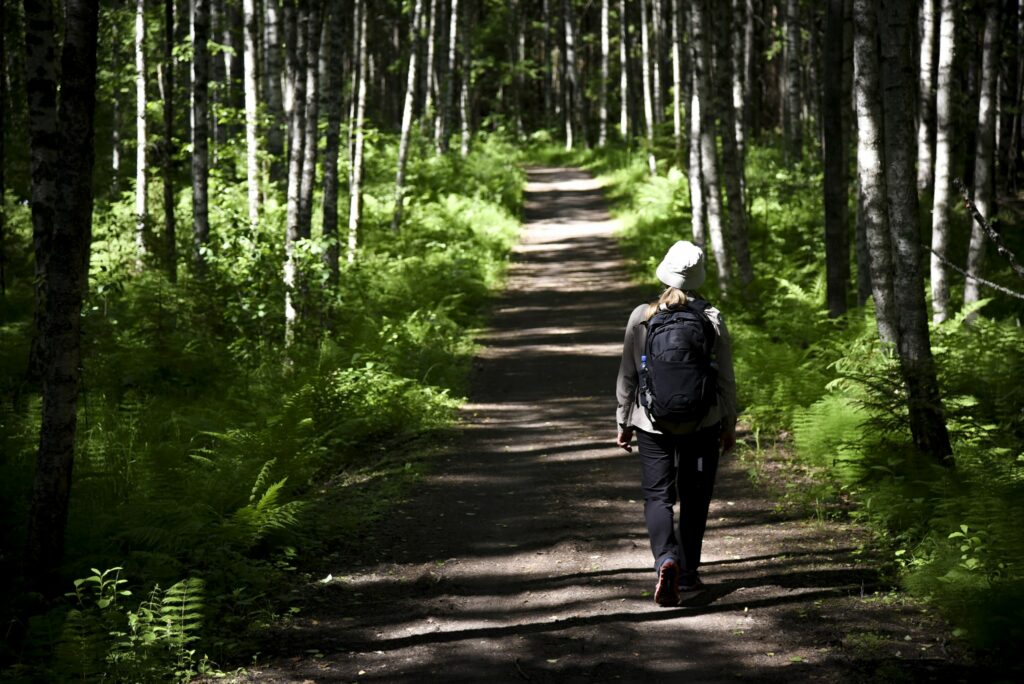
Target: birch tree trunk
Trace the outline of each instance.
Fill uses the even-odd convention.
[[[802,135],[800,79],[800,65],[799,61],[800,49],[799,0],[786,0],[785,18],[784,81],[785,85],[783,95],[783,127],[788,158],[792,161],[799,161],[802,157],[803,139]]]
[[[135,199],[135,241],[140,267],[142,258],[147,252],[146,236],[147,228],[147,148],[148,142],[146,120],[147,95],[146,90],[147,81],[145,51],[146,24],[145,19],[145,0],[136,0],[135,23],[136,108],[136,176]]]
[[[400,228],[403,213],[405,173],[411,132],[415,91],[417,80],[417,58],[418,46],[421,29],[423,0],[415,0],[410,43],[410,53],[408,65],[408,73],[398,156],[398,165],[396,174],[395,207],[391,225],[391,230],[397,232]]]
[[[701,167],[707,193],[706,198],[709,235],[718,273],[718,281],[723,297],[727,297],[731,289],[731,266],[727,251],[722,220],[722,205],[717,152],[714,114],[711,110],[712,99],[709,73],[710,55],[707,14],[706,5],[701,1],[694,2],[691,27],[694,45],[695,99],[699,100],[700,114],[700,129]]]
[[[473,48],[472,29],[473,17],[471,11],[466,11],[466,28],[463,32],[463,43],[462,66],[460,97],[460,113],[461,133],[460,154],[462,158],[466,158],[470,153],[471,135],[472,126],[471,117],[470,89],[472,85],[472,52]],[[473,6],[468,6],[466,10],[471,10]]]
[[[934,146],[936,91],[935,68],[935,48],[936,0],[924,0],[921,4],[921,32],[919,77],[920,81],[919,119],[917,141],[917,186],[920,193],[925,194],[931,189],[934,183]]]
[[[740,168],[745,168],[746,151],[746,91],[747,65],[749,58],[747,52],[749,48],[746,40],[747,32],[746,0],[732,0],[732,10],[733,32],[727,37],[731,42],[732,47],[731,58],[732,81],[731,86],[735,125],[735,136],[739,159]],[[744,177],[741,187],[745,195],[746,186]]]
[[[437,103],[434,108],[433,133],[436,154],[443,154],[447,148],[442,146],[441,138],[445,133],[445,121],[447,102],[447,91],[450,75],[447,53],[447,37],[450,26],[446,25],[446,20],[451,21],[446,13],[451,9],[449,4],[445,0],[441,0],[437,39],[439,43],[438,54],[433,72],[434,76]]]
[[[451,123],[453,119],[454,80],[456,68],[458,28],[458,0],[451,0],[449,23],[447,65],[444,80],[444,97],[441,133],[438,137],[438,148],[441,153],[447,153],[449,149],[451,133]]]
[[[885,162],[890,230],[893,242],[894,274],[893,287],[901,370],[906,384],[911,434],[916,447],[939,463],[948,464],[951,450],[930,343],[927,313],[920,262],[920,243],[915,165],[916,159],[915,125],[913,118],[915,92],[912,55],[914,0],[884,0],[881,33],[883,80],[885,84],[884,132]]]
[[[553,94],[554,86],[554,66],[552,58],[552,47],[551,10],[550,6],[551,0],[542,0],[542,20],[544,64],[543,87],[544,109],[544,126],[550,126],[554,118],[554,98]]]
[[[269,179],[272,185],[279,185],[287,179],[287,165],[285,157],[285,128],[286,124],[283,91],[284,71],[282,67],[282,15],[280,0],[265,0],[264,85],[267,114],[266,135],[267,152],[270,157],[270,166]]]
[[[63,550],[71,486],[77,427],[77,409],[81,372],[81,311],[87,286],[93,200],[92,192],[94,120],[97,62],[98,0],[69,0],[64,4],[60,99],[58,112],[53,10],[51,3],[29,0],[25,2],[26,82],[32,121],[31,135],[33,221],[37,220],[36,202],[50,202],[41,207],[39,228],[48,234],[37,260],[45,264],[44,301],[47,310],[39,337],[46,352],[42,381],[42,404],[39,448],[29,513],[26,562],[38,587],[52,590]],[[39,136],[45,129],[56,134],[47,140]]]
[[[304,62],[304,74],[299,78],[305,78],[306,84],[303,120],[305,128],[302,139],[302,166],[299,212],[299,236],[308,239],[312,233],[312,209],[318,151],[318,133],[320,90],[319,84],[320,72],[319,68],[321,39],[323,32],[323,13],[324,3],[319,0],[313,0],[310,5],[305,44],[306,54]]]
[[[933,313],[933,320],[937,323],[945,321],[949,315],[949,286],[947,269],[941,258],[947,257],[950,227],[949,218],[950,214],[949,201],[951,190],[950,171],[953,141],[952,136],[953,93],[954,81],[953,65],[956,22],[956,0],[942,0],[941,12],[936,102],[936,127],[934,193],[932,216],[932,250],[930,271]]]
[[[297,276],[294,254],[295,244],[301,236],[302,171],[305,153],[306,60],[306,40],[308,36],[309,12],[305,5],[301,4],[296,7],[285,5],[285,21],[289,37],[287,48],[287,86],[286,101],[291,103],[288,119],[288,169],[285,250],[283,281],[285,288],[285,346],[290,347],[294,340],[294,330],[298,315],[294,303]]]
[[[355,140],[352,146],[349,207],[347,251],[347,262],[353,264],[356,254],[361,214],[361,189],[363,172],[364,122],[367,88],[367,61],[366,19],[367,9],[362,0],[355,0],[355,7],[358,14],[358,29],[356,33],[358,44],[357,77],[357,91],[354,121],[350,127],[355,133]],[[455,13],[453,4],[453,17]]]
[[[323,255],[323,261],[328,270],[331,285],[336,284],[340,275],[338,225],[338,212],[340,132],[342,113],[342,92],[344,88],[342,65],[344,50],[341,41],[344,29],[343,22],[344,17],[342,6],[328,5],[325,10],[329,13],[326,25],[324,50],[327,68],[327,78],[325,103],[327,108],[327,119],[326,140],[323,164],[323,210],[322,233],[327,245]]]
[[[209,241],[208,200],[209,150],[208,137],[208,115],[209,103],[208,90],[209,56],[207,46],[209,35],[209,0],[192,0],[191,21],[191,40],[193,53],[192,70],[192,139],[193,148],[192,163],[193,225],[193,259],[199,273],[203,272],[205,264],[204,252]]]
[[[600,30],[601,54],[601,70],[599,88],[599,128],[597,146],[603,148],[607,144],[608,113],[608,91],[610,46],[609,31],[609,0],[601,0]]]
[[[822,98],[822,111],[824,172],[823,195],[825,234],[826,282],[828,307],[831,318],[841,316],[847,311],[850,280],[849,262],[848,195],[846,148],[846,131],[843,125],[842,99],[843,77],[843,20],[844,0],[828,0],[826,8],[823,65],[824,78]]]
[[[654,153],[654,108],[652,96],[652,90],[650,68],[650,52],[648,32],[648,16],[647,6],[648,0],[640,0],[641,12],[641,28],[642,70],[644,109],[645,126],[648,168],[650,175],[655,176],[657,171],[656,161]]]
[[[661,124],[664,117],[664,106],[662,98],[662,80],[660,67],[662,52],[662,38],[661,21],[662,9],[661,0],[651,0],[651,43],[650,56],[652,99],[655,125]]]
[[[681,161],[683,143],[682,138],[683,115],[682,108],[682,76],[681,53],[680,24],[680,8],[681,0],[671,0],[671,52],[673,87],[673,136],[677,158]]]
[[[719,21],[716,50],[718,63],[716,73],[717,89],[720,101],[717,105],[720,115],[720,130],[725,190],[728,204],[731,247],[736,259],[741,286],[745,287],[753,281],[754,276],[750,255],[743,179],[745,174],[736,137],[736,114],[732,100],[732,87],[734,79],[732,53],[731,6],[720,5]]]
[[[1021,66],[1021,35],[1022,31],[1019,0],[1005,0],[1002,14],[1004,18],[1002,22],[1004,33],[1002,40],[1005,48],[1001,51],[1007,67],[1000,78],[1000,108],[998,141],[997,146],[999,171],[996,177],[997,186],[1002,181],[1001,186],[1008,195],[1016,192],[1016,170],[1017,166],[1021,115],[1021,95],[1020,84],[1023,75]]]
[[[696,71],[694,69],[690,79],[692,84],[691,90],[689,122],[688,186],[692,217],[691,222],[694,243],[706,250],[707,235],[701,152],[702,103],[698,95]],[[692,45],[692,50],[695,54],[696,47]]]
[[[164,262],[168,278],[171,283],[177,283],[177,243],[175,209],[174,164],[173,146],[174,142],[174,104],[175,64],[173,54],[173,49],[175,42],[174,15],[174,0],[164,0],[163,82],[163,123],[164,145],[162,160],[164,219]]]
[[[628,24],[625,0],[620,0],[619,5],[619,62],[620,118],[619,125],[620,135],[623,141],[629,142],[629,90],[628,77],[629,69],[627,55],[628,48],[627,41],[627,28]]]
[[[436,81],[435,74],[435,36],[438,24],[437,20],[438,0],[430,0],[426,22],[426,56],[423,69],[424,75],[424,104],[421,117],[420,125],[422,133],[426,135],[433,120]]]
[[[248,216],[251,229],[255,231],[259,222],[259,200],[260,194],[258,156],[257,117],[257,25],[255,9],[255,0],[243,0],[244,53],[243,58],[246,138],[246,153]]]
[[[981,77],[977,118],[977,147],[975,163],[973,199],[979,212],[988,220],[994,215],[995,161],[994,155],[996,120],[996,83],[999,69],[998,58],[1000,51],[1000,13],[999,0],[986,0],[984,7],[985,11]],[[985,233],[976,221],[972,221],[972,228],[968,254],[967,273],[978,276],[983,275],[985,248]],[[979,300],[978,282],[968,276],[965,283],[964,304],[969,305]],[[976,318],[972,313],[970,320]]]
[[[576,61],[576,41],[575,20],[572,5],[572,0],[563,0],[563,14],[565,45],[565,116],[566,149],[571,150],[574,146],[577,135],[585,143],[583,136],[579,136],[582,129],[581,96]]]

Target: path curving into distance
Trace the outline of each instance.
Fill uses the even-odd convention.
[[[735,458],[723,458],[705,542],[703,575],[710,589],[677,609],[658,608],[650,596],[655,578],[644,528],[637,458],[614,447],[614,387],[625,322],[635,304],[658,294],[630,284],[599,183],[580,169],[538,168],[529,170],[521,245],[516,248],[505,294],[497,300],[475,364],[470,403],[463,408],[463,427],[453,447],[377,537],[383,561],[356,570],[336,569],[333,581],[310,588],[313,597],[297,619],[275,634],[275,656],[239,679],[272,682],[709,682],[874,681],[891,666],[921,682],[951,671],[933,632],[912,608],[890,606],[868,596],[877,582],[874,572],[854,565],[855,537],[848,528],[779,517],[773,503],[755,490]]]

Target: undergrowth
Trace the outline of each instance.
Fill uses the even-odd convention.
[[[1024,517],[1024,343],[1020,307],[1004,300],[987,300],[976,308],[984,314],[973,324],[965,324],[966,311],[950,322],[931,327],[932,340],[957,467],[944,469],[921,457],[913,448],[907,425],[904,390],[895,354],[878,340],[871,301],[837,319],[828,318],[825,297],[820,166],[811,161],[787,166],[774,146],[751,146],[747,161],[748,217],[755,281],[747,290],[721,303],[732,335],[742,422],[754,438],[747,459],[765,459],[765,446],[774,443],[813,477],[814,485],[789,488],[785,496],[809,512],[853,517],[873,530],[876,549],[888,554],[899,582],[914,595],[930,598],[973,646],[1009,654],[1024,635],[1024,530],[1019,523]],[[545,152],[547,158],[583,165],[604,177],[622,225],[621,240],[640,281],[650,284],[652,297],[659,291],[653,268],[673,241],[692,238],[686,173],[663,161],[658,178],[648,176],[644,156],[620,148],[579,153]],[[1009,268],[992,253],[992,277],[1013,285]],[[958,212],[953,221],[961,237],[969,233],[967,218]],[[713,302],[720,302],[711,270],[705,289]],[[1003,219],[1004,235],[1014,236],[1012,216]],[[966,251],[965,238],[952,249]],[[1024,252],[1019,235],[1013,247]]]
[[[353,563],[365,554],[359,535],[426,467],[418,452],[432,447],[421,438],[449,425],[462,395],[483,305],[502,280],[508,253],[516,237],[523,179],[512,146],[497,137],[479,138],[470,157],[435,157],[427,140],[410,161],[405,219],[400,234],[390,230],[396,144],[378,133],[379,143],[367,148],[364,220],[356,260],[343,263],[336,287],[321,259],[328,243],[318,236],[298,243],[300,324],[292,347],[284,348],[283,201],[271,192],[258,230],[249,230],[244,186],[222,170],[210,180],[212,239],[201,278],[181,268],[177,285],[169,283],[156,260],[136,268],[130,194],[97,204],[88,298],[83,323],[83,381],[77,450],[64,568],[68,597],[54,603],[26,590],[24,578],[6,582],[0,662],[9,678],[37,681],[180,681],[250,656],[262,628],[287,608],[280,598],[325,547],[349,545]],[[0,444],[0,511],[6,523],[0,531],[0,570],[16,579],[22,547],[39,425],[39,394],[23,380],[32,306],[30,264],[27,259],[9,266],[15,284],[3,301],[0,329]],[[22,246],[10,253],[31,254],[28,210],[9,203],[9,238]],[[242,164],[244,145],[221,151],[222,165]],[[183,225],[190,213],[188,192],[179,195],[178,216]],[[189,255],[191,234],[181,225],[179,254]]]

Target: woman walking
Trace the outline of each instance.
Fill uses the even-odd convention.
[[[656,302],[635,307],[626,326],[623,352],[617,379],[617,445],[630,453],[634,433],[637,439],[645,504],[644,513],[657,575],[654,599],[661,606],[677,606],[681,592],[695,591],[703,586],[698,573],[702,543],[720,454],[735,446],[736,394],[729,335],[721,313],[701,298],[696,291],[705,281],[704,252],[691,242],[679,241],[670,248],[655,273],[666,288]],[[677,533],[673,519],[673,506],[679,498],[680,514]]]

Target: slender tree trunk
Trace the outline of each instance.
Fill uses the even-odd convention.
[[[417,56],[419,40],[421,29],[423,0],[415,0],[410,43],[410,53],[408,65],[408,75],[402,121],[401,134],[398,155],[398,163],[396,175],[395,207],[390,229],[396,232],[400,229],[403,214],[405,173],[406,168],[412,123],[415,92],[417,77]]]
[[[354,262],[356,254],[361,216],[361,191],[363,171],[364,121],[367,90],[367,58],[366,19],[367,9],[361,0],[355,0],[355,7],[359,18],[357,34],[358,46],[357,73],[357,90],[354,122],[349,129],[355,131],[355,139],[352,146],[349,207],[347,253],[348,264]],[[453,17],[455,14],[455,6],[453,2]]]
[[[800,27],[799,0],[786,0],[785,21],[784,77],[785,87],[783,94],[783,125],[787,155],[791,161],[798,161],[802,158],[803,138],[803,127],[801,119],[800,64],[799,56],[801,51],[800,36]]]
[[[755,38],[754,21],[755,13],[753,0],[738,0],[745,4],[745,12],[743,30],[744,51],[743,56],[743,100],[744,104],[741,121],[745,133],[755,131],[752,119],[752,112],[756,103],[752,101],[754,90],[754,68]]]
[[[610,47],[609,30],[609,0],[601,0],[601,26],[600,30],[601,52],[601,71],[599,87],[599,116],[598,147],[604,147],[607,142],[608,116],[608,91]]]
[[[460,97],[460,112],[461,134],[460,154],[464,159],[469,155],[470,151],[472,124],[471,120],[470,91],[472,84],[472,62],[473,40],[472,25],[474,17],[472,15],[472,6],[468,6],[466,14],[466,28],[463,32],[463,43],[462,66]]]
[[[886,95],[884,140],[886,177],[889,201],[888,207],[895,269],[893,285],[900,363],[907,389],[911,433],[917,449],[941,463],[948,463],[952,452],[943,412],[935,366],[931,351],[920,261],[920,242],[915,164],[916,160],[915,126],[913,118],[915,91],[913,79],[912,55],[914,0],[884,0],[881,33],[883,79]]]
[[[513,18],[515,26],[514,62],[513,83],[514,88],[513,103],[513,112],[515,120],[515,128],[517,136],[522,136],[524,132],[523,109],[525,61],[526,57],[525,19],[523,7],[523,0],[518,0],[514,3]]]
[[[113,89],[111,139],[111,196],[116,197],[120,192],[122,148],[121,132],[122,126],[121,101],[123,94],[120,84],[115,81]],[[111,51],[111,72],[119,75],[124,67],[118,26],[118,22],[114,21],[111,25],[111,36],[113,45]]]
[[[661,0],[651,0],[651,6],[651,42],[650,56],[652,99],[655,125],[661,124],[664,118],[664,106],[662,98],[662,79],[661,75],[662,41],[661,19],[662,11]]]
[[[550,126],[554,117],[554,99],[553,95],[554,71],[554,66],[552,58],[551,19],[551,10],[550,6],[551,0],[542,0],[543,51],[544,57],[543,95],[544,101],[544,118],[545,126]]]
[[[691,89],[689,124],[688,184],[692,218],[692,230],[694,243],[706,250],[706,212],[702,170],[701,147],[702,103],[698,95],[696,70],[692,72],[690,80],[692,84]],[[697,46],[693,46],[694,53]]]
[[[565,111],[566,133],[566,150],[572,149],[578,137],[585,147],[586,143],[582,122],[582,101],[580,84],[577,71],[575,17],[572,5],[572,0],[563,0],[563,14],[565,37]]]
[[[825,34],[823,58],[824,88],[822,96],[822,108],[824,172],[823,197],[824,211],[827,301],[830,316],[837,317],[847,312],[850,280],[849,263],[848,198],[849,194],[846,153],[847,145],[842,111],[843,63],[843,0],[829,0],[826,7]]]
[[[282,67],[282,36],[280,0],[265,0],[264,78],[265,98],[267,114],[266,125],[266,145],[270,160],[270,169],[269,178],[272,185],[279,185],[287,179],[287,165],[285,157],[285,117],[283,87],[284,73]]]
[[[1020,113],[1020,95],[1021,65],[1020,61],[1021,47],[1020,5],[1018,0],[1004,0],[1002,15],[1003,36],[1002,41],[1005,47],[1002,51],[1004,68],[1000,82],[1000,101],[999,132],[997,145],[999,169],[997,176],[997,185],[1002,179],[1002,187],[1009,195],[1016,191],[1015,173],[1017,165],[1017,154],[1014,133],[1019,129]]]
[[[438,6],[438,0],[431,0],[427,9],[426,24],[426,56],[423,70],[424,92],[424,103],[420,123],[422,135],[427,135],[432,122],[435,105],[435,87],[436,83],[435,68],[435,35],[438,28],[437,14]],[[514,5],[517,0],[512,0]]]
[[[884,126],[882,115],[880,73],[876,42],[878,34],[877,12],[878,8],[877,0],[854,0],[853,16],[854,20],[854,98],[857,120],[857,167],[859,190],[862,200],[862,215],[870,257],[872,292],[874,300],[878,333],[883,342],[894,344],[898,343],[893,286],[893,257],[887,205],[888,195],[885,171]]]
[[[447,37],[450,27],[445,23],[451,18],[445,13],[450,11],[450,4],[445,0],[441,0],[437,39],[439,43],[438,50],[434,72],[436,96],[437,102],[434,109],[433,132],[436,154],[441,155],[446,151],[446,147],[442,145],[442,137],[445,133],[445,121],[447,102],[447,89],[450,84],[449,80],[450,76],[447,54]]]
[[[325,10],[329,12],[325,36],[327,43],[323,46],[326,57],[328,82],[326,86],[327,127],[323,166],[323,210],[322,233],[327,245],[323,255],[323,261],[328,270],[331,284],[336,284],[340,275],[338,225],[338,212],[340,132],[342,113],[342,92],[344,88],[344,80],[342,69],[344,50],[341,42],[344,28],[343,23],[344,16],[342,7],[330,3]]]
[[[657,173],[656,159],[654,153],[654,109],[650,69],[650,50],[648,32],[648,16],[647,6],[648,0],[641,0],[640,4],[641,10],[641,28],[642,70],[645,127],[647,148],[647,158],[649,173],[654,177]]]
[[[0,297],[6,297],[6,203],[5,194],[6,190],[5,165],[6,161],[5,136],[7,123],[6,114],[8,98],[7,76],[6,39],[6,12],[0,7]]]
[[[691,26],[694,44],[695,96],[699,100],[701,125],[700,138],[702,174],[707,192],[706,197],[709,235],[718,273],[718,283],[723,296],[727,297],[731,289],[731,266],[726,246],[722,217],[722,200],[716,144],[715,116],[712,110],[711,81],[709,73],[710,57],[707,10],[703,2],[694,2]]]
[[[147,81],[145,51],[146,24],[145,19],[145,0],[136,0],[135,23],[136,106],[136,177],[135,200],[135,238],[136,248],[139,258],[145,255],[147,250],[147,149],[148,143],[146,121],[146,110],[147,102],[146,85]]]
[[[627,35],[627,29],[628,25],[625,0],[620,0],[619,5],[619,59],[620,75],[619,79],[620,91],[620,118],[619,125],[620,135],[623,141],[629,143],[629,85],[628,81],[629,67],[627,56],[628,52]]]
[[[956,0],[942,0],[936,102],[936,128],[934,194],[932,217],[932,249],[935,253],[931,257],[931,286],[934,323],[944,322],[949,317],[949,286],[947,269],[941,258],[947,257],[950,227],[949,219],[950,215],[949,199],[951,191],[950,167],[952,162],[954,77],[953,64],[956,21]]]
[[[458,0],[451,0],[449,24],[447,62],[444,80],[444,101],[442,110],[443,114],[441,126],[441,133],[438,137],[438,149],[440,153],[447,153],[449,149],[451,132],[451,124],[453,120],[454,80],[456,68],[458,28]]]
[[[753,281],[753,270],[750,255],[743,179],[745,174],[736,137],[736,112],[733,106],[732,97],[733,75],[731,9],[730,5],[720,5],[718,14],[717,57],[716,82],[720,100],[716,107],[720,113],[720,131],[724,172],[724,184],[728,204],[731,245],[739,272],[741,285],[745,287]]]
[[[921,35],[919,69],[920,87],[917,165],[917,185],[920,193],[925,194],[931,189],[934,183],[934,148],[936,92],[935,69],[935,48],[936,0],[923,0],[921,7]]]
[[[746,29],[747,24],[746,9],[746,0],[732,0],[732,10],[733,32],[726,38],[731,41],[732,49],[731,67],[732,71],[732,104],[734,112],[736,145],[738,150],[740,168],[745,168],[746,150],[746,104],[745,93],[747,89],[745,81],[746,77],[746,64],[750,61],[747,54]],[[740,186],[745,195],[746,189],[745,178]]]
[[[255,231],[259,222],[259,200],[260,196],[258,154],[257,121],[257,100],[258,96],[257,75],[257,24],[255,6],[255,0],[243,0],[244,53],[243,58],[246,138],[247,184],[248,215],[251,229]]]
[[[671,52],[673,87],[673,136],[677,158],[681,161],[683,141],[682,82],[680,19],[681,0],[671,0]]]
[[[312,212],[318,150],[318,134],[320,90],[319,84],[320,72],[319,68],[321,39],[323,34],[323,13],[324,3],[319,0],[313,0],[310,4],[309,18],[305,43],[306,54],[304,68],[305,73],[301,77],[306,79],[304,118],[305,130],[303,134],[301,183],[299,211],[299,236],[308,239],[312,234]]]
[[[286,51],[288,89],[286,101],[291,103],[288,119],[288,167],[285,254],[283,281],[285,288],[285,347],[291,346],[294,340],[294,329],[299,316],[294,303],[297,278],[297,268],[294,255],[295,244],[302,236],[302,172],[305,155],[305,121],[307,52],[306,41],[309,35],[309,23],[310,19],[308,6],[304,3],[295,7],[285,4],[285,22],[289,38]]]
[[[33,214],[37,201],[57,201],[44,210],[46,221],[41,227],[50,234],[44,246],[52,251],[40,260],[45,264],[44,300],[47,311],[41,337],[46,356],[42,381],[42,412],[39,449],[29,515],[26,565],[37,584],[50,590],[63,552],[75,448],[81,357],[81,311],[87,284],[93,198],[92,192],[94,119],[97,63],[98,2],[94,0],[67,0],[64,9],[59,113],[56,99],[54,22],[51,3],[25,0],[25,31],[27,84],[33,115],[46,116],[47,124],[33,127],[31,138],[33,162]],[[47,141],[38,135],[45,127],[58,134]],[[56,164],[36,164],[37,151],[40,159],[56,160]]]
[[[204,252],[209,241],[208,200],[209,149],[208,142],[208,109],[209,105],[208,88],[209,58],[207,46],[209,35],[209,0],[192,0],[191,25],[191,38],[193,54],[192,71],[192,141],[193,145],[192,164],[193,212],[193,260],[201,274],[205,264]]]
[[[996,119],[996,84],[998,72],[998,58],[1000,51],[1000,9],[999,0],[986,0],[980,92],[977,118],[977,149],[975,159],[974,186],[973,198],[977,208],[983,217],[990,220],[995,212],[994,199],[995,180],[994,176],[995,162],[994,154]],[[968,256],[967,272],[979,276],[983,275],[985,248],[985,237],[983,229],[973,220]],[[965,284],[964,304],[969,305],[979,300],[980,296],[977,281],[968,277]]]
[[[164,0],[163,87],[163,123],[164,145],[162,161],[164,217],[164,263],[169,281],[174,284],[177,280],[177,241],[175,211],[174,165],[174,100],[175,74],[173,51],[175,42],[174,23],[174,0]]]

